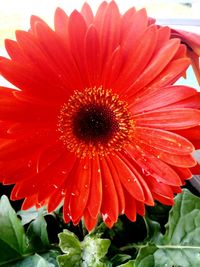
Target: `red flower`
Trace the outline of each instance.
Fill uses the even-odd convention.
[[[55,31],[49,28],[47,24],[35,15],[31,19],[31,28],[29,32],[16,31],[16,41],[6,40],[6,48],[11,59],[2,58],[0,62],[0,70],[3,76],[20,89],[1,88],[0,93],[1,104],[0,109],[1,132],[0,147],[0,179],[5,184],[15,184],[11,197],[13,200],[24,198],[23,209],[33,206],[47,205],[48,211],[54,211],[63,200],[63,211],[65,220],[77,224],[83,216],[87,228],[91,231],[97,222],[98,215],[101,214],[106,224],[110,227],[116,222],[119,214],[125,214],[133,222],[136,218],[136,214],[145,215],[145,205],[154,205],[154,199],[172,206],[174,193],[180,192],[185,180],[191,177],[190,168],[197,164],[191,155],[194,150],[193,144],[184,137],[184,133],[199,126],[200,120],[200,97],[196,90],[185,86],[172,86],[174,82],[181,77],[190,63],[185,52],[185,46],[181,44],[179,39],[170,39],[170,30],[167,26],[158,29],[156,25],[148,25],[148,18],[144,9],[136,12],[134,7],[121,16],[114,1],[109,4],[103,1],[94,17],[89,5],[85,4],[80,13],[75,11],[68,17],[61,9],[57,9],[55,16]]]
[[[200,35],[193,33],[181,30],[177,30],[173,29],[171,31],[171,37],[174,38],[180,38],[181,42],[186,45],[187,49],[187,53],[191,60],[191,63],[199,85],[200,85],[200,65],[199,61],[200,53]]]

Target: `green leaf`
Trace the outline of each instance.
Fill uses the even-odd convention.
[[[7,197],[3,195],[0,201],[0,267],[59,267],[56,258],[61,252],[57,250],[52,250],[48,251],[49,249],[50,246],[48,238],[46,226],[46,222],[43,217],[42,212],[39,217],[30,224],[26,234],[29,236],[26,236],[21,220],[17,216],[14,210],[11,206]],[[33,254],[38,251],[43,253],[43,255]],[[49,252],[44,253],[45,250]]]
[[[20,261],[14,265],[11,266],[14,267],[58,267],[58,265],[56,261],[57,252],[53,251],[49,251],[51,252],[41,255],[36,254],[28,257],[25,259],[21,261]]]
[[[156,246],[152,245],[148,245],[141,248],[141,249],[137,258],[135,262],[135,267],[142,267],[146,266],[151,267],[157,266],[155,264],[154,256],[154,253],[158,250]],[[164,267],[166,266],[161,266]]]
[[[81,246],[79,241],[75,234],[65,229],[63,232],[58,235],[59,239],[59,246],[61,249],[65,254],[63,255],[58,256],[57,261],[58,259],[59,266],[63,267],[67,266],[68,267],[79,267],[81,262]]]
[[[125,254],[116,254],[111,260],[111,261],[114,266],[118,266],[118,265],[123,263],[132,258],[130,257],[132,256]]]
[[[21,221],[23,225],[24,225],[31,222],[32,221],[36,219],[37,219],[37,217],[46,215],[47,213],[46,209],[43,207],[39,209],[38,209],[34,207],[31,208],[27,210],[21,210],[17,212],[17,216],[18,214],[21,218]]]
[[[81,243],[76,236],[68,230],[64,230],[64,232],[59,234],[59,241],[60,239],[59,245],[61,249],[65,254],[57,257],[58,262],[60,267],[97,267],[105,267],[111,265],[103,257],[107,254],[108,249],[110,245],[110,240],[106,239],[102,239],[94,236],[94,235],[90,236],[90,235],[86,236]]]
[[[141,267],[145,266],[152,267],[195,267],[200,266],[200,199],[192,194],[188,190],[184,190],[183,193],[178,195],[175,199],[175,204],[172,208],[169,215],[169,220],[166,226],[166,231],[165,235],[158,238],[158,234],[157,236],[151,240],[155,243],[154,244],[150,243],[145,246],[140,246],[140,251],[135,263],[136,267]]]
[[[159,241],[162,237],[160,226],[160,224],[158,222],[150,220],[150,219],[146,217],[145,219],[147,231],[147,236],[145,240],[145,241],[153,243],[155,243],[159,242]]]
[[[26,238],[25,234],[24,229],[14,210],[11,206],[7,197],[6,196],[2,196],[0,200],[0,266],[2,266],[7,263],[20,258],[28,251],[28,247],[26,242]]]
[[[50,245],[48,237],[47,228],[47,224],[43,216],[41,215],[39,215],[35,220],[31,222],[27,230],[27,233],[26,233],[29,240],[30,245],[35,252],[38,251],[44,250],[44,249],[49,247]]]
[[[87,267],[102,267],[106,266],[106,264],[102,259],[107,253],[108,249],[110,245],[110,240],[106,239],[97,238],[88,236],[87,235],[82,243],[82,256],[83,262],[82,266]]]
[[[135,261],[133,260],[128,261],[127,263],[120,265],[116,266],[119,267],[135,267]],[[143,266],[144,267],[145,267],[145,265]],[[147,267],[147,264],[146,266]],[[149,266],[148,265],[148,267],[149,267]]]

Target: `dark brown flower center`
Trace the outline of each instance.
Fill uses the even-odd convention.
[[[69,99],[61,108],[58,118],[58,130],[60,133],[60,139],[69,151],[74,152],[79,157],[83,157],[88,156],[92,158],[96,155],[104,156],[114,151],[119,151],[129,142],[133,135],[134,122],[133,122],[131,114],[128,109],[128,105],[125,101],[121,101],[118,95],[113,93],[112,90],[100,88],[90,88],[83,91],[75,91],[73,95]]]
[[[100,142],[104,143],[108,141],[119,128],[119,126],[115,118],[113,111],[111,111],[108,107],[102,106],[95,104],[91,104],[81,107],[80,109],[75,115],[73,119],[73,132],[75,136],[79,139],[84,141],[87,143],[93,143]]]

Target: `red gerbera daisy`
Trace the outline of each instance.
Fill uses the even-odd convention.
[[[191,63],[199,85],[200,85],[200,65],[199,61],[200,53],[200,36],[197,34],[181,30],[177,30],[173,29],[171,31],[171,37],[173,38],[177,38],[177,37],[181,39],[181,42],[185,44],[187,48],[187,54],[191,59]]]
[[[28,32],[16,31],[16,41],[6,40],[6,48],[11,59],[0,58],[0,74],[20,89],[1,88],[0,93],[1,104],[0,109],[1,130],[0,149],[0,159],[1,181],[5,184],[15,184],[11,197],[14,200],[24,198],[23,209],[33,206],[47,205],[48,211],[54,211],[63,200],[63,211],[65,220],[77,224],[83,217],[87,228],[91,230],[95,226],[99,214],[101,214],[105,223],[110,227],[116,222],[119,214],[125,214],[133,222],[136,218],[136,214],[145,215],[145,205],[154,205],[154,199],[168,205],[173,204],[173,194],[181,191],[180,186],[192,176],[189,169],[197,164],[191,155],[194,150],[193,144],[181,133],[199,126],[200,120],[200,96],[195,89],[184,86],[171,86],[184,73],[190,63],[186,55],[186,49],[179,39],[170,39],[170,29],[166,27],[159,28],[155,25],[149,25],[148,18],[144,9],[136,12],[134,8],[121,15],[114,1],[109,4],[103,1],[94,17],[89,5],[85,4],[80,13],[76,10],[68,17],[62,9],[57,9],[55,16],[55,30],[51,29],[45,22],[34,15],[31,19],[31,28]]]

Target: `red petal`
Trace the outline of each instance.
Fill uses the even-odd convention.
[[[126,207],[125,205],[125,212],[124,212],[125,214],[128,218],[130,220],[133,222],[136,221],[136,202],[133,196],[131,196],[127,191],[125,194]]]
[[[111,229],[116,221],[112,221],[107,215],[108,214],[103,215],[105,214],[102,214],[103,220],[107,227]]]
[[[118,79],[118,77],[121,77],[122,73],[122,69],[124,64],[125,54],[125,52],[123,48],[119,46],[118,46],[108,58],[108,59],[104,67],[102,74],[102,84],[104,88],[111,88],[113,87],[115,91],[119,90],[117,86],[115,84]]]
[[[40,202],[51,195],[52,193],[58,189],[63,182],[67,178],[68,174],[73,167],[75,163],[74,163],[76,159],[74,155],[68,154],[64,154],[59,157],[55,160],[48,166],[48,165],[43,166],[42,170],[38,170],[36,165],[33,175],[27,177],[27,179],[22,180],[16,184],[12,193],[13,200],[14,199],[19,199],[37,193],[39,198],[38,201]],[[71,162],[70,168],[66,166],[66,162],[67,160],[70,164]]]
[[[158,150],[151,147],[149,148],[148,146],[140,144],[140,146],[145,149],[145,150],[150,152],[150,153],[166,163],[167,163],[174,166],[185,168],[190,168],[196,165],[196,160],[190,155],[177,155],[161,151]]]
[[[87,209],[84,211],[84,222],[86,227],[89,232],[93,230],[95,227],[97,223],[98,217],[95,218],[91,216]]]
[[[88,212],[89,212],[91,217],[96,218],[97,218],[98,214],[99,214],[102,201],[102,181],[100,164],[98,156],[97,156],[91,160],[91,164],[92,172],[91,177],[90,192],[87,205]]]
[[[135,135],[134,137],[141,143],[147,144],[149,146],[160,151],[162,151],[178,155],[184,155],[191,154],[194,150],[193,144],[188,141],[188,140],[181,136],[177,134],[167,131],[160,130],[158,129],[143,127],[135,127]]]
[[[33,196],[26,198],[25,198],[21,207],[22,211],[23,210],[29,209],[36,205],[37,201],[37,195],[33,195]]]
[[[185,45],[181,44],[180,45],[180,46],[177,52],[174,57],[174,59],[177,59],[187,57],[187,50]]]
[[[131,9],[126,13],[124,15],[122,19],[121,31],[121,35],[120,42],[122,47],[124,47],[128,54],[127,56],[130,56],[130,52],[131,54],[134,49],[135,45],[140,41],[141,37],[141,36],[146,29],[148,24],[148,19],[145,8],[135,12],[135,8]]]
[[[136,201],[136,212],[141,216],[145,216],[145,206],[143,202]]]
[[[135,174],[129,167],[122,159],[120,156],[116,155],[113,158],[113,163],[117,171],[122,184],[126,189],[134,198],[138,200],[143,201],[145,200],[144,193],[142,189],[142,187],[138,179]]]
[[[146,172],[148,173],[157,179],[157,180],[169,185],[173,185],[177,186],[181,185],[181,181],[179,177],[173,169],[169,166],[154,156],[145,151],[141,148],[138,146],[134,146],[136,147],[127,147],[126,149],[131,158]]]
[[[196,141],[200,143],[200,126],[195,126],[197,127],[191,127],[193,128],[179,130],[175,131],[176,133],[181,135],[187,139],[192,141],[192,142]]]
[[[44,163],[43,169],[41,165],[41,170],[39,169],[39,165],[37,165],[38,177],[35,178],[38,180],[39,189],[38,190],[38,201],[40,202],[44,200],[50,196],[55,191],[59,191],[63,198],[64,192],[63,183],[67,180],[71,170],[72,170],[75,165],[76,161],[76,157],[74,154],[65,152],[58,160],[58,161],[50,165],[50,162],[48,167],[45,172],[45,167],[46,167]],[[68,162],[69,166],[66,166],[66,162]],[[41,190],[41,188],[45,188],[45,190]],[[40,160],[40,164],[42,165],[42,163]],[[43,159],[44,161],[44,157],[43,155]],[[51,173],[51,175],[48,174]]]
[[[179,176],[181,178],[183,185],[185,182],[185,180],[187,180],[193,177],[192,176],[191,170],[194,168],[189,169],[187,168],[183,168],[174,166],[173,168]]]
[[[119,157],[123,159],[123,160],[134,174],[137,178],[141,185],[144,196],[144,200],[143,202],[148,205],[153,205],[154,203],[154,201],[150,190],[144,179],[141,174],[142,173],[139,173],[138,167],[132,159],[129,159],[125,153],[120,153]],[[132,196],[134,197],[133,194]]]
[[[20,47],[17,42],[12,40],[6,39],[5,42],[5,46],[9,56],[10,56],[11,59],[17,62],[24,64],[26,61],[27,63],[27,59],[26,55],[25,55]]]
[[[198,55],[193,52],[191,52],[188,48],[188,51],[187,52],[189,57],[190,57],[193,70],[195,74],[197,80],[200,86],[200,66],[199,59],[199,55]]]
[[[155,199],[162,203],[162,204],[170,206],[174,205],[174,198],[168,198],[155,193],[153,193]]]
[[[172,109],[170,108],[187,108],[200,109],[200,94],[198,91],[196,94],[188,98],[176,103],[172,104],[166,108]]]
[[[87,70],[89,81],[90,86],[99,86],[102,84],[99,84],[99,78],[101,71],[101,63],[100,46],[99,37],[95,27],[94,26],[90,26],[86,34],[85,41],[85,55],[86,59]]]
[[[44,54],[47,54],[48,61],[56,72],[59,80],[60,87],[59,92],[63,90],[67,93],[70,88],[72,93],[75,87],[77,89],[82,88],[82,83],[78,69],[76,63],[72,57],[71,52],[69,52],[64,44],[63,44],[54,31],[42,24],[38,23],[36,26],[36,31],[37,37]],[[69,19],[69,34],[73,40],[73,35],[71,31],[70,32],[71,27],[71,23],[73,23],[71,16]],[[78,47],[74,47],[74,49],[76,48]],[[55,93],[55,88],[54,91]]]
[[[113,159],[110,157],[106,157],[106,160],[112,176],[113,178],[114,183],[118,197],[119,210],[119,214],[123,214],[125,209],[125,203],[124,192],[121,184],[119,175],[118,174],[112,161]]]
[[[200,111],[198,110],[186,108],[178,109],[172,109],[168,110],[154,111],[138,115],[132,117],[135,121],[137,126],[159,128],[165,130],[175,130],[184,129],[196,126],[200,124]]]
[[[79,70],[80,76],[81,74],[82,83],[82,87],[87,87],[88,85],[88,79],[86,70],[86,66],[84,50],[84,46],[83,46],[87,29],[86,23],[82,15],[77,11],[73,11],[69,18],[69,25],[68,25],[70,41],[71,52],[74,58]],[[74,88],[78,89],[77,87]]]
[[[190,170],[192,173],[192,174],[196,175],[200,175],[200,164],[197,164],[197,165],[190,169]]]
[[[173,191],[172,191],[170,186],[160,182],[158,182],[151,176],[146,176],[146,179],[147,183],[151,189],[151,191],[166,198],[173,199],[174,196]]]
[[[48,129],[44,131],[38,130],[38,132],[33,133],[30,135],[22,136],[22,138],[1,140],[0,147],[0,160],[10,160],[16,158],[16,155],[18,158],[32,154],[36,151],[37,151],[40,146],[41,148],[41,144],[45,142],[45,140],[51,144],[52,140],[52,136],[48,133]]]
[[[143,71],[151,58],[155,48],[157,37],[157,28],[155,25],[151,25],[153,26],[148,27],[141,37],[141,40],[147,40],[144,42],[139,42],[135,45],[134,49],[134,53],[131,54],[133,55],[129,55],[123,70],[119,77],[115,82],[113,87],[126,93],[127,89],[133,82]]]
[[[169,63],[163,70],[163,71],[159,73],[159,74],[152,82],[152,79],[148,85],[149,88],[154,88],[158,87],[158,88],[170,85],[177,81],[185,72],[189,66],[190,62],[189,58],[188,58],[184,57],[186,58],[176,59],[170,62]]]
[[[98,9],[94,18],[94,24],[98,31],[99,33],[101,29],[102,28],[102,24],[104,20],[105,12],[108,5],[109,4],[105,1],[103,1],[98,8]]]
[[[175,107],[177,107],[176,104],[178,102],[186,99],[186,103],[191,96],[196,96],[197,94],[196,90],[192,88],[185,86],[170,86],[162,88],[159,87],[154,90],[149,90],[147,93],[146,89],[143,94],[138,97],[136,96],[134,101],[130,104],[130,108],[133,114],[137,114],[139,113],[146,112],[165,107],[171,105],[175,103]]]
[[[88,3],[84,3],[84,4],[81,10],[81,14],[82,14],[88,26],[91,24],[92,24],[94,17],[92,10]]]
[[[22,65],[14,61],[11,61],[7,59],[5,59],[0,61],[0,71],[2,75],[6,79],[11,83],[17,87],[21,89],[28,94],[31,94],[38,97],[38,96],[46,99],[46,100],[54,98],[54,101],[58,101],[60,102],[63,97],[67,97],[66,93],[64,93],[58,85],[51,82],[51,84],[48,78],[50,76],[42,76],[38,69],[33,65],[29,64],[30,65],[23,64],[25,65]],[[55,94],[55,90],[59,90],[59,94]],[[30,73],[34,73],[34,76],[31,76]],[[48,88],[48,91],[43,89]],[[53,82],[55,81],[54,79]]]
[[[160,27],[158,30],[158,38],[155,50],[156,51],[160,50],[169,40],[170,38],[170,28],[166,26],[167,27]]]
[[[137,79],[130,87],[129,90],[131,96],[134,92],[134,94],[138,91],[143,88],[161,73],[162,70],[169,64],[176,52],[179,47],[180,43],[181,42],[177,39],[172,39],[174,40],[169,40],[168,43],[159,50],[158,51],[152,59],[148,65],[142,73]]]
[[[66,13],[60,8],[57,8],[55,13],[54,22],[55,28],[55,32],[61,37],[63,42],[67,43],[68,37],[68,17]]]
[[[86,157],[86,158],[80,160],[78,166],[74,175],[75,175],[71,191],[71,195],[69,204],[70,206],[70,212],[72,219],[72,221],[76,221],[79,217],[81,217],[87,204],[89,193],[91,178],[91,161],[90,159]]]
[[[55,191],[49,198],[47,204],[48,202],[47,207],[47,209],[49,213],[50,213],[56,210],[62,201],[64,197],[64,190],[65,189],[61,188],[60,189]]]
[[[104,18],[102,22],[102,27],[100,33],[101,46],[103,55],[103,60],[106,61],[108,57],[114,50],[118,45],[119,44],[120,32],[120,14],[117,6],[115,2],[111,1],[105,10],[105,13]]]
[[[118,202],[118,198],[115,186],[113,180],[113,178],[109,169],[106,161],[105,158],[102,158],[100,162],[102,179],[102,193],[103,191],[102,201],[101,212],[106,218],[109,217],[112,222],[116,222],[118,217],[118,209],[119,211]]]
[[[30,29],[31,34],[35,34],[35,27],[37,23],[43,24],[45,27],[49,27],[47,23],[42,19],[39,17],[35,15],[32,15],[30,20],[31,30]]]
[[[121,19],[121,40],[122,40],[126,39],[124,38],[124,34],[128,34],[129,33],[130,27],[135,26],[135,23],[133,22],[135,13],[136,13],[136,11],[135,7],[131,7],[133,8],[128,9],[124,14]]]

